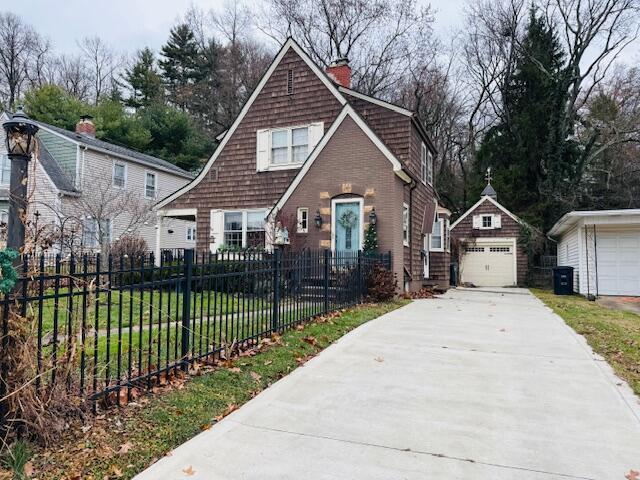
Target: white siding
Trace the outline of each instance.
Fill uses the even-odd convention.
[[[574,268],[574,291],[578,292],[580,273],[580,265],[579,258],[580,254],[579,241],[579,233],[577,228],[573,228],[573,229],[564,234],[558,244],[557,256],[558,256],[557,262],[558,266],[570,266]]]

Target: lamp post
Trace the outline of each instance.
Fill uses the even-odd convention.
[[[20,106],[17,111],[10,119],[2,124],[6,134],[6,146],[8,155],[11,161],[10,196],[7,241],[7,247],[19,251],[24,247],[25,239],[25,228],[23,219],[26,214],[27,200],[28,163],[34,150],[36,141],[35,135],[40,127],[24,113]]]

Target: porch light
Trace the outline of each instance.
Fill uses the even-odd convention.
[[[369,214],[369,223],[374,226],[377,224],[377,215],[375,211],[375,207],[374,206]]]
[[[319,211],[320,210],[317,210],[314,220],[316,226],[319,230],[322,226],[322,222],[323,223],[322,217]]]
[[[35,135],[39,129],[38,125],[25,114],[20,106],[17,111],[13,114],[12,118],[3,123],[3,127],[6,133],[6,145],[9,156],[20,156],[29,161],[35,145]]]

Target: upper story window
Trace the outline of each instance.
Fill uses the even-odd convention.
[[[157,178],[155,173],[150,172],[146,172],[145,177],[145,198],[155,198],[157,190]]]
[[[113,187],[121,189],[125,188],[126,180],[126,165],[121,163],[114,163],[113,168],[112,181]]]
[[[10,185],[11,167],[11,162],[8,155],[2,155],[1,157],[0,184],[5,185]]]
[[[444,222],[442,218],[438,218],[434,223],[432,233],[430,239],[430,250],[435,251],[443,251],[444,233],[443,226],[444,228]]]
[[[424,183],[433,184],[433,155],[428,149],[424,142],[421,145],[421,178]]]
[[[297,164],[302,163],[306,159],[308,151],[308,127],[301,127],[297,128],[275,130],[271,131],[271,152],[270,165]]]
[[[323,122],[311,123],[313,124],[271,129],[257,130],[256,146],[257,150],[256,155],[257,171],[263,171],[293,168],[299,168],[319,141],[324,133]]]
[[[473,229],[501,229],[501,214],[481,214],[479,215],[473,215]]]
[[[492,228],[493,226],[493,216],[491,215],[483,215],[482,218],[482,228]]]

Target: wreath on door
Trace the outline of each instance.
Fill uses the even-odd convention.
[[[357,223],[357,218],[355,214],[352,210],[350,210],[343,213],[340,217],[338,221],[341,226],[346,229],[351,229],[355,227]]]

